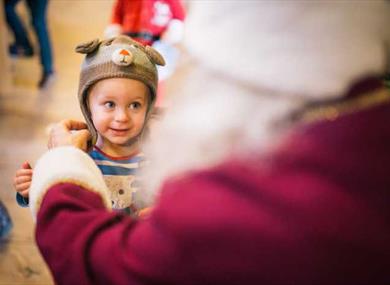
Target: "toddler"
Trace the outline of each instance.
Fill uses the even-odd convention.
[[[100,169],[110,192],[113,209],[122,210],[130,214],[134,214],[144,207],[141,201],[136,199],[136,195],[140,188],[140,177],[137,177],[136,172],[146,162],[141,150],[141,144],[146,124],[154,106],[158,79],[156,65],[165,65],[163,57],[151,47],[143,45],[124,35],[103,41],[95,40],[77,46],[76,51],[86,55],[81,70],[78,96],[81,108],[91,134],[90,149],[89,153]],[[14,183],[17,194],[17,200],[20,206],[28,206],[28,193],[32,176],[32,169],[26,161],[15,174]]]

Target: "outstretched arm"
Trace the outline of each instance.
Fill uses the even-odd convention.
[[[49,151],[38,161],[34,171],[30,197],[30,208],[37,219],[36,236],[38,245],[58,284],[150,284],[159,280],[172,280],[172,274],[177,279],[184,271],[179,269],[181,256],[178,252],[176,243],[174,238],[159,220],[151,217],[138,222],[123,214],[110,211],[110,202],[103,179],[97,167],[87,154],[76,148],[67,146],[55,148]]]
[[[84,152],[90,135],[85,124],[77,121],[66,120],[54,126],[50,134],[49,151],[37,162],[34,172],[30,197],[30,209],[37,220],[36,235],[38,245],[58,284],[147,284],[151,280],[167,280],[172,279],[168,276],[178,269],[168,270],[170,262],[177,262],[177,256],[174,244],[170,235],[165,234],[164,228],[159,226],[151,219],[143,220],[141,224],[119,213],[110,212],[111,204],[106,186],[99,170],[91,158]]]

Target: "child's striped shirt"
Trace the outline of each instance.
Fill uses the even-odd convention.
[[[143,207],[139,201],[136,201],[136,194],[140,189],[141,181],[138,172],[139,170],[145,162],[145,158],[143,152],[130,157],[111,157],[95,146],[89,154],[101,171],[110,193],[110,198],[112,202],[112,208],[117,209],[124,210],[129,213],[133,213]]]

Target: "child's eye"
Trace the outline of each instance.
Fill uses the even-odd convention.
[[[105,107],[110,109],[114,107],[115,105],[115,103],[111,101],[107,101],[109,102],[105,102],[104,105]]]
[[[138,102],[134,102],[130,104],[129,108],[132,109],[139,109],[141,106],[142,105]]]

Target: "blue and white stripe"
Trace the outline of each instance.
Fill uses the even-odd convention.
[[[103,175],[117,175],[121,176],[130,175],[135,175],[140,166],[145,159],[143,154],[141,153],[135,156],[130,158],[118,159],[112,159],[106,156],[94,148],[89,154],[95,162],[101,171]]]

